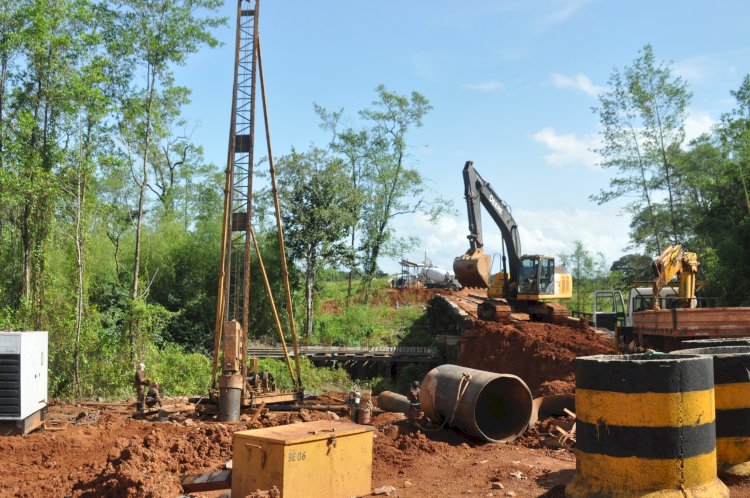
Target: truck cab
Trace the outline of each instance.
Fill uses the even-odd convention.
[[[626,305],[621,291],[612,289],[594,291],[592,325],[596,328],[602,328],[615,332],[615,325],[632,327],[633,319],[633,312],[645,311],[653,309],[653,287],[635,287],[630,289]],[[677,290],[672,287],[663,287],[660,291],[660,309],[671,309],[677,302]]]

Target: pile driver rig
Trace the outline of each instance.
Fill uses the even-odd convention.
[[[260,41],[258,32],[259,0],[237,0],[234,72],[227,164],[225,181],[219,276],[215,323],[212,380],[208,398],[196,403],[196,409],[204,413],[218,413],[219,421],[238,421],[242,410],[264,403],[289,402],[302,399],[303,393],[291,292],[288,276],[277,184],[270,137]],[[295,368],[293,368],[284,333],[252,225],[253,177],[255,138],[256,85],[259,79],[260,85],[271,188],[275,211],[281,266],[281,274],[285,287],[288,326],[294,349]],[[251,301],[250,283],[251,255],[254,250],[283,350],[293,389],[286,391],[276,389],[274,381],[268,372],[259,372],[257,359],[247,359]]]

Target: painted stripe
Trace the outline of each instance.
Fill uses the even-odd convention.
[[[750,461],[750,437],[733,437],[717,438],[717,459],[719,463],[738,464]]]
[[[630,393],[658,392],[664,393],[712,390],[714,382],[712,358],[708,357],[686,357],[682,355],[632,355],[606,356],[583,357],[576,359],[576,389],[584,389]]]
[[[728,356],[721,354],[714,357],[715,384],[722,384],[750,382],[750,355],[746,351],[750,349],[746,346],[737,346],[739,347],[721,348],[729,354],[732,349],[742,350],[742,354],[734,353]]]
[[[750,408],[743,408],[745,409],[716,410],[716,433],[717,437],[743,437],[750,436]]]
[[[670,426],[675,427],[700,425],[713,422],[715,418],[714,396],[711,390],[680,393],[627,393],[596,391],[584,389],[576,389],[576,414],[578,420],[595,424],[638,427],[661,427]]]
[[[682,460],[678,459],[668,459],[658,460],[629,457],[626,458],[584,453],[576,450],[577,464],[576,481],[585,482],[588,488],[601,491],[601,496],[620,496],[614,492],[627,490],[629,496],[639,496],[639,492],[645,493],[658,490],[688,488],[699,486],[715,481],[717,473],[716,452],[711,452]],[[600,496],[592,492],[589,496]]]
[[[716,444],[716,427],[714,423],[709,423],[698,426],[670,427],[629,427],[593,424],[577,420],[577,448],[584,452],[619,457],[634,457],[650,459],[663,459],[688,458],[714,451]]]
[[[746,381],[739,383],[715,384],[715,391],[716,409],[727,409],[750,408],[750,382]]]
[[[691,355],[698,354],[713,356],[714,361],[714,380],[715,384],[739,383],[750,382],[750,343],[748,339],[744,339],[744,345],[714,345],[717,347],[704,347],[682,350],[674,353]]]

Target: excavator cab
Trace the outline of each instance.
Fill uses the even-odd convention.
[[[555,265],[554,258],[534,255],[532,256],[526,255],[521,258],[518,279],[518,293],[526,295],[555,295]]]

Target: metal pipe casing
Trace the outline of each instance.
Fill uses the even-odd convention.
[[[219,379],[219,412],[218,421],[223,422],[236,422],[240,420],[240,413],[242,398],[242,374],[237,374],[225,375]]]
[[[409,411],[411,404],[406,396],[390,391],[382,391],[377,398],[377,403],[378,407],[385,411],[394,412],[406,413]]]
[[[525,431],[531,416],[533,399],[530,390],[523,380],[514,375],[483,371],[454,365],[447,364],[439,366],[428,372],[421,384],[419,397],[422,410],[434,422],[459,428],[467,434],[491,442],[503,442],[512,441]]]

